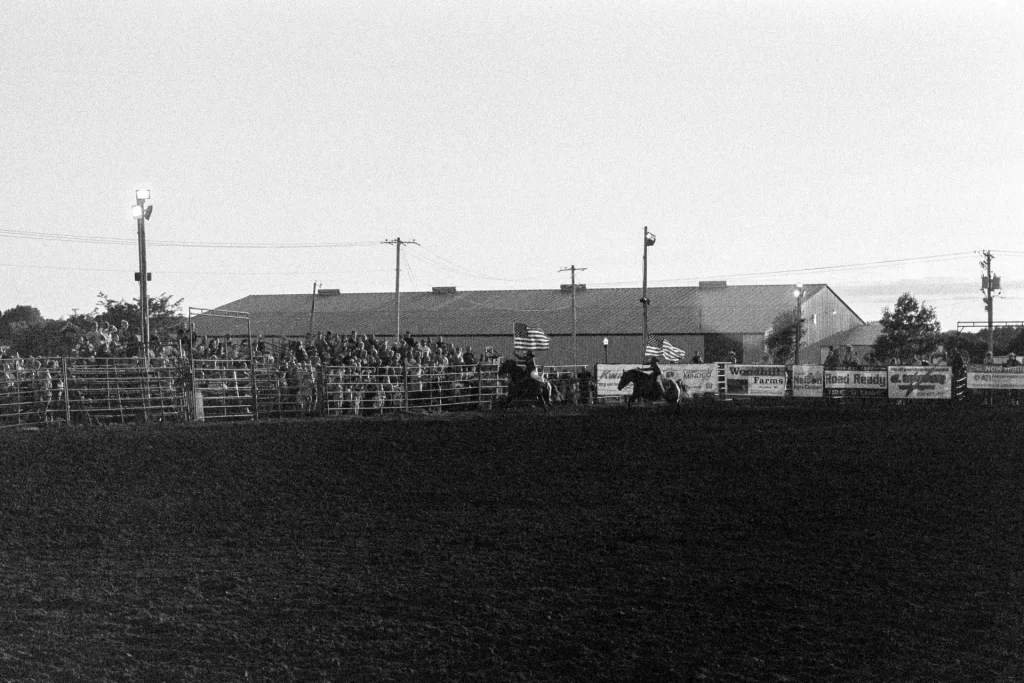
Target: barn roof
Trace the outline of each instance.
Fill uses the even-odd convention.
[[[572,330],[571,293],[568,288],[556,290],[524,290],[408,292],[401,293],[401,328],[417,335],[508,335],[515,321],[539,327],[549,334],[570,334]],[[792,285],[754,285],[718,286],[648,288],[648,329],[652,334],[709,333],[763,333],[778,313],[793,306]],[[315,297],[314,330],[323,331],[393,334],[395,326],[394,293],[329,293],[322,292]],[[638,334],[642,327],[641,288],[635,288],[577,289],[576,312],[578,334]],[[244,311],[250,313],[253,334],[300,335],[309,330],[313,294],[289,294],[281,295],[251,295],[218,307],[223,310]],[[242,331],[234,325],[204,317],[197,326],[200,332]],[[804,286],[808,300],[829,286],[820,284]]]
[[[880,322],[871,322],[848,329],[816,342],[815,346],[822,347],[833,346],[837,348],[848,345],[853,346],[873,346],[878,337],[882,333],[883,329]]]

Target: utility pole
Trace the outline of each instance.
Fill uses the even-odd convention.
[[[577,268],[574,264],[569,267],[560,269],[559,272],[563,272],[567,271],[571,272],[571,300],[572,322],[572,364],[577,366],[577,328],[576,305],[576,294],[577,290],[576,286],[575,275],[576,270],[583,271],[587,268]]]
[[[804,292],[804,285],[800,283],[794,287],[793,294],[796,300],[796,321],[795,338],[794,361],[794,365],[800,365],[800,349],[802,321],[802,299]]]
[[[400,345],[401,341],[400,318],[400,255],[402,246],[412,244],[419,246],[416,241],[403,240],[399,237],[395,239],[383,241],[382,244],[396,245],[396,268],[395,303],[396,325],[396,335],[395,337],[396,345]]]
[[[313,293],[311,303],[311,311],[310,315],[309,332],[311,336],[314,332],[315,305],[318,286],[323,283],[318,283],[314,280],[313,287]]]
[[[985,273],[982,277],[982,290],[985,294],[984,300],[987,313],[988,345],[988,353],[994,353],[994,327],[993,318],[994,314],[993,309],[993,291],[1001,289],[1000,277],[992,275],[991,264],[993,257],[991,251],[981,252],[985,258],[979,263]]]

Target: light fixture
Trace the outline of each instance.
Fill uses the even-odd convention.
[[[136,190],[136,196],[137,200],[146,200],[150,199],[150,190],[146,189],[141,190]]]

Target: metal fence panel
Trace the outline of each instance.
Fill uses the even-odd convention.
[[[138,359],[80,359],[66,362],[68,417],[71,422],[91,424],[98,423],[185,419],[184,385],[181,365],[174,361],[153,361],[147,369]]]
[[[66,405],[64,367],[53,359],[7,359],[2,362],[2,374],[0,378],[0,427],[18,426],[66,419]]]
[[[200,421],[212,421],[232,419],[255,419],[258,403],[254,402],[252,369],[248,360],[197,360],[193,360],[191,384],[193,419]]]
[[[552,384],[554,391],[553,402],[575,405],[593,403],[596,399],[596,383],[593,366],[581,365],[560,365],[556,366],[543,366],[539,370]]]

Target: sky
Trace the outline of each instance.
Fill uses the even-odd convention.
[[[641,286],[644,228],[658,236],[648,259],[649,286],[689,286],[705,279],[734,284],[827,283],[866,321],[873,321],[905,291],[934,308],[944,329],[985,318],[979,262],[987,249],[1003,287],[995,302],[996,321],[1024,318],[1024,3],[939,1],[465,2],[454,1],[330,2],[49,2],[6,0],[0,26],[0,310],[31,304],[51,319],[93,310],[100,292],[115,299],[138,299],[139,239],[131,211],[136,189],[150,189],[153,214],[145,226],[150,295],[171,294],[187,307],[213,308],[251,294],[310,293],[316,283],[345,292],[395,291],[396,238],[416,242],[400,249],[401,291],[453,285],[460,290],[553,289],[570,282],[570,265],[587,287]]]

